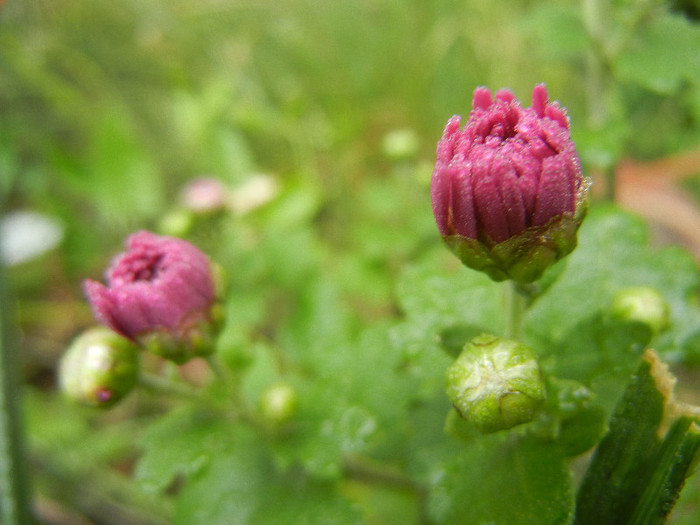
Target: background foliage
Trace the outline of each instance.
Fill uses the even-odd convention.
[[[61,223],[64,238],[56,249],[9,269],[17,300],[26,378],[32,473],[41,512],[64,524],[80,518],[102,523],[322,523],[458,523],[468,495],[477,518],[494,491],[519,501],[525,487],[537,486],[542,498],[523,511],[548,523],[565,522],[573,497],[569,458],[587,449],[563,435],[555,451],[534,441],[514,450],[501,435],[471,447],[443,432],[448,405],[442,377],[451,360],[450,338],[503,329],[500,289],[486,278],[461,268],[441,244],[430,210],[428,189],[436,141],[451,114],[467,115],[474,86],[509,87],[524,101],[538,81],[567,107],[585,172],[595,178],[596,200],[609,200],[621,188],[613,178],[624,161],[647,162],[695,153],[700,142],[700,31],[693,3],[655,1],[361,0],[349,2],[242,0],[83,2],[7,2],[0,7],[0,191],[4,211],[32,209]],[[55,392],[55,363],[71,338],[93,322],[79,285],[84,277],[97,278],[128,232],[142,228],[188,237],[226,268],[229,280],[228,321],[218,351],[240,376],[235,392],[252,411],[266,387],[284,379],[299,392],[299,409],[291,429],[258,440],[258,434],[191,403],[171,401],[140,392],[112,412],[98,414],[71,406]],[[650,334],[628,327],[598,327],[613,293],[625,284],[658,286],[672,307],[673,327],[653,343],[677,369],[689,400],[700,397],[695,387],[700,351],[697,262],[677,248],[651,247],[645,222],[608,204],[595,205],[582,230],[579,250],[549,274],[551,289],[528,313],[525,336],[555,374],[590,387],[603,413],[581,408],[595,440]],[[184,217],[179,198],[183,186],[198,175],[214,175],[235,189],[258,173],[269,174],[279,190],[273,200],[249,213]],[[692,477],[673,521],[692,524],[700,497],[698,481]],[[511,483],[513,465],[535,465],[546,456],[549,470],[540,478]],[[690,202],[698,196],[698,163],[683,171]],[[652,225],[653,243],[678,240],[668,225],[662,230]],[[195,364],[184,371],[190,381],[207,383],[206,372]],[[501,522],[519,523],[505,513]]]

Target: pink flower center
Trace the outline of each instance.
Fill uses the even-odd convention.
[[[156,280],[161,272],[166,269],[165,260],[165,254],[157,252],[142,252],[129,253],[120,263],[115,269],[111,280],[120,284],[124,284],[138,282],[152,282]]]

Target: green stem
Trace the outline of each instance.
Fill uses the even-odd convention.
[[[230,373],[228,369],[220,359],[217,355],[213,354],[205,358],[211,369],[218,379],[224,381],[230,378]]]
[[[142,387],[155,392],[198,400],[202,399],[201,393],[196,389],[186,384],[178,382],[168,378],[144,372],[142,372],[139,378],[139,382]]]
[[[3,270],[0,264],[0,339],[0,514],[1,522],[7,525],[23,525],[31,522],[30,493],[25,461],[26,458],[23,421],[20,402],[22,370],[20,364],[20,355],[18,349],[12,344],[10,312],[12,303],[9,299],[5,288]]]
[[[609,34],[607,6],[600,0],[582,0],[582,18],[591,43],[585,55],[586,77],[585,83],[588,127],[598,132],[607,126],[610,119],[610,111],[609,102],[611,77],[610,66],[611,43]],[[592,167],[600,171],[604,179],[603,184],[604,198],[611,201],[614,197],[614,189],[615,185],[614,172],[615,159],[608,159],[600,158]]]
[[[348,478],[357,480],[365,483],[386,485],[401,490],[406,490],[413,493],[417,498],[421,512],[421,518],[420,523],[428,523],[426,507],[427,503],[427,492],[425,488],[408,477],[404,473],[397,469],[380,463],[359,455],[349,455],[344,458],[344,470],[345,474]]]
[[[505,289],[506,317],[506,337],[513,340],[519,340],[522,334],[522,326],[526,305],[526,298],[518,288],[518,285],[512,281],[507,281]]]

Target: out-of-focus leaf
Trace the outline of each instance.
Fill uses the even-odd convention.
[[[286,472],[279,472],[270,461],[258,437],[252,432],[240,427],[230,429],[228,441],[233,445],[225,453],[219,454],[200,471],[192,476],[179,495],[175,515],[175,523],[186,525],[197,523],[219,524],[264,525],[271,523],[295,523],[313,525],[360,523],[357,510],[340,496],[334,484],[317,482],[307,478],[303,471],[293,469]]]
[[[562,454],[549,444],[526,438],[522,439],[497,435],[466,446],[452,458],[443,462],[440,469],[434,473],[435,484],[430,488],[429,507],[432,516],[439,523],[455,525],[528,525],[532,524],[555,525],[567,523],[573,509],[573,496],[568,465]]]
[[[681,15],[667,14],[653,18],[627,50],[616,61],[615,70],[618,77],[623,80],[635,82],[655,92],[670,94],[676,91],[685,80],[700,85],[700,55],[696,52],[700,47],[700,28]]]
[[[180,477],[187,483],[190,477],[220,460],[236,447],[231,423],[222,418],[222,414],[209,414],[202,412],[200,407],[185,406],[166,415],[150,426],[147,430],[143,440],[144,451],[136,466],[135,477],[146,492],[161,492]]]
[[[556,347],[580,347],[581,359],[587,359],[597,351],[592,345],[586,349],[583,341],[596,331],[594,325],[602,320],[614,294],[621,288],[640,285],[652,287],[659,291],[671,308],[671,323],[669,329],[653,340],[652,345],[663,354],[667,354],[677,360],[683,360],[684,345],[700,323],[700,310],[689,301],[700,282],[697,264],[688,253],[674,247],[650,248],[646,227],[638,218],[609,206],[593,206],[579,233],[579,247],[568,257],[565,271],[546,293],[533,304],[526,319],[526,333],[533,348],[538,351],[547,352]],[[612,368],[627,361],[627,356],[607,354]],[[584,322],[588,327],[581,327],[580,339],[575,326]],[[620,336],[633,335],[633,331],[626,332],[621,327]],[[613,334],[599,333],[605,340]]]

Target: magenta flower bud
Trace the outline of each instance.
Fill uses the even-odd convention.
[[[448,246],[467,266],[485,272],[496,281],[511,279],[520,282],[531,282],[539,278],[549,265],[571,252],[576,247],[576,233],[585,214],[589,180],[583,177],[578,156],[569,132],[569,122],[564,109],[549,101],[545,86],[541,84],[533,88],[532,107],[525,109],[509,90],[497,91],[494,99],[487,88],[477,88],[474,93],[473,107],[466,125],[460,130],[460,116],[454,116],[448,122],[437,148],[437,160],[431,182],[431,198],[434,215],[440,232]]]
[[[126,241],[127,251],[115,258],[106,273],[107,286],[91,280],[84,281],[85,292],[99,321],[121,335],[176,363],[183,363],[192,357],[206,355],[213,350],[214,337],[218,331],[218,306],[212,266],[207,256],[192,244],[183,240],[142,231],[130,236]]]

